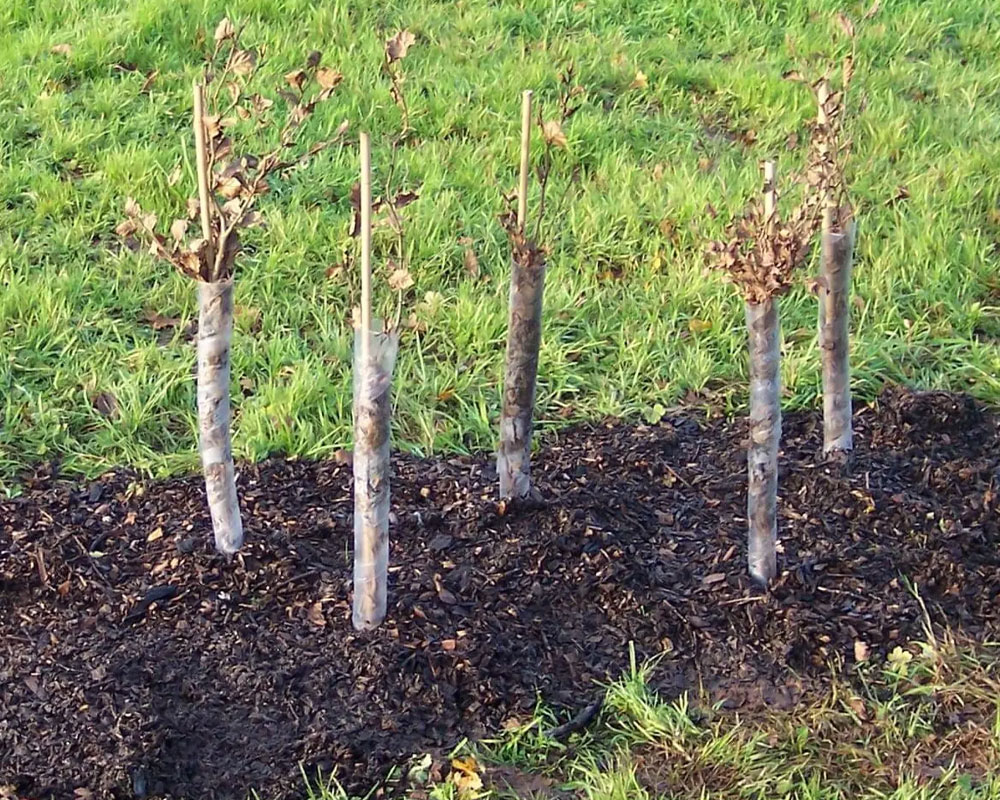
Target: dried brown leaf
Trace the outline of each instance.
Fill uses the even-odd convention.
[[[296,69],[286,74],[284,77],[285,82],[290,86],[300,91],[303,89],[308,80],[308,75],[304,69]]]
[[[559,120],[550,120],[542,123],[542,132],[544,140],[549,144],[562,148],[566,148],[568,144],[568,140],[563,131]]]
[[[157,69],[149,73],[146,77],[140,89],[140,94],[148,94],[152,86],[159,74],[159,70]]]
[[[172,224],[170,230],[171,235],[175,241],[180,242],[182,241],[186,235],[189,224],[188,219],[176,219]]]
[[[243,184],[239,177],[234,175],[221,181],[218,187],[218,191],[224,198],[231,199],[237,197],[243,190]]]
[[[214,33],[214,39],[216,43],[218,43],[231,38],[235,36],[235,28],[228,17],[224,17],[218,24]]]
[[[852,21],[843,12],[838,12],[836,16],[837,22],[841,29],[849,38],[853,39],[855,36],[855,27]]]
[[[385,50],[387,62],[391,64],[406,57],[409,47],[413,45],[416,40],[414,35],[405,28],[386,41],[385,46]]]
[[[879,11],[881,7],[881,0],[874,0],[872,5],[867,12],[863,15],[862,20],[868,20],[874,17]]]
[[[402,291],[413,286],[414,282],[413,278],[409,271],[404,268],[397,268],[391,274],[388,281],[390,288],[395,291]]]
[[[115,233],[120,237],[127,237],[135,233],[138,228],[138,225],[135,220],[131,218],[127,218],[118,224],[115,229]]]
[[[333,69],[326,67],[321,67],[316,72],[316,79],[321,88],[328,90],[333,89],[341,83],[343,79],[343,74]]]
[[[478,278],[480,274],[480,267],[478,258],[475,252],[472,248],[467,248],[464,252],[463,258],[465,270],[470,277]]]
[[[124,209],[125,214],[129,217],[137,217],[142,213],[141,208],[135,199],[130,196],[126,198]]]
[[[100,392],[93,397],[91,402],[94,409],[102,416],[106,418],[112,418],[116,416],[118,408],[117,401],[114,395],[108,392]]]
[[[257,59],[255,52],[248,50],[238,50],[233,53],[230,64],[230,68],[233,73],[240,76],[246,77],[250,75],[256,67]]]
[[[183,174],[181,165],[177,164],[168,176],[167,180],[168,186],[174,186],[179,182]]]
[[[60,43],[51,47],[50,52],[57,55],[61,55],[69,57],[72,53],[72,46],[67,43]]]
[[[316,602],[311,605],[306,617],[310,623],[318,627],[325,627],[326,621],[322,609],[322,602]]]

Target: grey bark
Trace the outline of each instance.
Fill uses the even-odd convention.
[[[760,304],[746,303],[746,317],[749,341],[750,369],[750,442],[748,450],[748,565],[751,576],[765,586],[776,574],[777,502],[777,463],[781,429],[779,327],[778,304],[775,298]]]
[[[388,534],[390,502],[390,471],[389,454],[391,415],[391,378],[398,348],[398,333],[371,332],[367,363],[364,362],[361,330],[355,332],[354,363],[354,448],[353,461],[354,483],[354,590],[352,622],[356,630],[367,630],[377,627],[385,617],[387,602]]]
[[[853,447],[852,412],[849,360],[849,320],[851,276],[856,224],[852,218],[843,231],[834,231],[829,221],[824,226],[822,237],[821,277],[819,284],[819,344],[821,349],[824,416],[824,454],[852,451]]]
[[[524,498],[533,495],[530,474],[530,456],[540,343],[545,264],[540,258],[537,263],[520,264],[517,258],[513,260],[509,307],[505,376],[497,464],[501,498]]]
[[[243,532],[235,480],[230,424],[230,349],[233,326],[233,283],[230,279],[217,282],[198,282],[199,300],[199,325],[197,343],[197,394],[201,457],[216,547],[222,553],[232,556],[243,544]]]

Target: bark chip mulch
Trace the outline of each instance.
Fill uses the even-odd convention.
[[[365,787],[414,754],[440,750],[530,714],[539,697],[569,718],[599,697],[598,684],[627,670],[631,641],[641,659],[663,653],[654,680],[665,693],[706,686],[734,709],[795,703],[805,685],[825,679],[830,661],[851,665],[858,640],[877,654],[922,637],[926,618],[982,638],[999,632],[998,421],[967,397],[894,391],[857,415],[857,450],[849,471],[826,466],[817,459],[822,433],[818,414],[787,415],[784,426],[780,504],[781,576],[767,595],[752,586],[745,575],[745,423],[683,413],[652,427],[614,424],[577,428],[549,441],[534,458],[534,477],[547,506],[504,510],[493,501],[495,474],[489,458],[395,459],[389,617],[380,631],[360,636],[350,629],[350,468],[344,464],[273,461],[243,468],[239,480],[249,545],[232,565],[214,555],[200,479],[147,482],[121,471],[84,486],[38,476],[19,498],[0,502],[0,782],[29,797],[69,797],[80,787],[105,798],[145,796],[242,798],[254,787],[266,798],[301,796],[300,762],[310,774],[334,770],[347,787]]]

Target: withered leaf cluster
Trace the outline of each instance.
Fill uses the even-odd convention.
[[[125,204],[126,219],[117,226],[116,233],[127,240],[135,237],[148,241],[151,254],[167,262],[192,279],[213,282],[228,279],[233,275],[235,259],[241,249],[240,231],[263,222],[255,208],[257,201],[271,191],[270,178],[302,163],[343,138],[348,126],[345,120],[331,138],[300,148],[299,137],[302,125],[312,116],[318,105],[328,99],[342,80],[342,74],[321,64],[322,57],[318,50],[310,52],[304,66],[285,75],[286,87],[276,91],[286,106],[283,114],[275,111],[276,102],[252,89],[262,60],[260,51],[241,45],[241,29],[225,18],[215,28],[214,47],[204,70],[206,112],[203,117],[209,185],[208,230],[199,222],[200,204],[197,194],[187,199],[187,216],[173,220],[166,235],[157,230],[157,215],[144,212],[132,197]],[[250,121],[261,129],[278,129],[277,142],[267,151],[257,155],[238,151],[229,133],[243,121]]]
[[[402,69],[402,60],[406,57],[410,47],[416,42],[416,38],[410,31],[403,29],[385,41],[385,57],[384,68],[390,79],[390,94],[402,113],[402,130],[399,137],[399,141],[403,141],[411,131],[410,124],[410,114],[404,90],[405,74]]]
[[[711,242],[708,247],[708,259],[711,266],[725,271],[730,279],[741,291],[747,302],[757,305],[782,294],[792,286],[792,273],[808,256],[810,244],[819,225],[819,205],[809,197],[786,219],[781,219],[777,211],[769,218],[760,199],[752,200],[743,214],[728,225],[723,239]]]
[[[831,219],[834,230],[840,230],[850,217],[852,212],[844,178],[844,166],[849,155],[852,143],[844,134],[845,100],[853,72],[853,57],[849,56],[843,63],[843,81],[841,90],[831,91],[829,78],[825,76],[813,85],[819,111],[816,121],[812,127],[806,178],[808,185],[818,194],[824,207],[832,211]]]
[[[571,61],[559,75],[560,89],[557,104],[558,114],[553,118],[546,120],[543,115],[543,110],[540,106],[537,113],[537,122],[545,145],[542,157],[535,170],[540,189],[539,207],[536,219],[535,240],[541,237],[541,228],[545,215],[548,184],[553,165],[553,150],[557,148],[564,149],[569,145],[563,127],[580,109],[582,105],[581,97],[585,92],[584,88],[576,83],[576,73],[575,66]]]
[[[387,225],[397,236],[403,233],[403,221],[399,212],[419,198],[419,191],[400,191],[391,196],[372,198],[373,229]],[[350,233],[351,238],[359,236],[361,228],[361,184],[356,182],[351,189],[350,200],[353,212]]]
[[[540,245],[533,239],[528,237],[526,233],[518,223],[515,207],[516,199],[512,196],[505,198],[508,207],[506,211],[500,215],[499,220],[507,235],[511,245],[513,261],[520,266],[533,270],[542,269],[546,263],[546,248]]]

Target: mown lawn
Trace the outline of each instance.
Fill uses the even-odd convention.
[[[269,86],[317,47],[346,80],[313,124],[317,137],[350,119],[352,140],[290,176],[264,203],[269,229],[254,233],[239,269],[234,369],[236,456],[257,459],[276,452],[320,458],[350,443],[350,310],[358,292],[355,274],[334,269],[355,246],[348,233],[357,130],[373,131],[376,181],[386,178],[390,142],[401,122],[381,67],[384,39],[405,26],[418,39],[404,63],[414,137],[396,165],[395,185],[422,192],[407,210],[409,256],[416,283],[405,299],[424,330],[406,332],[396,373],[395,443],[421,452],[493,447],[506,315],[507,244],[495,218],[515,180],[519,93],[529,87],[552,109],[560,68],[575,62],[584,106],[566,127],[569,148],[557,154],[549,242],[551,246],[538,411],[544,428],[604,415],[653,416],[695,391],[733,410],[745,401],[742,302],[704,266],[704,245],[758,185],[758,161],[776,154],[786,173],[802,162],[814,106],[807,87],[781,79],[785,70],[813,71],[850,48],[832,19],[839,3],[639,0],[399,2],[47,0],[3,5],[0,19],[0,486],[33,461],[58,458],[64,471],[92,474],[122,463],[159,475],[196,467],[192,344],[187,329],[196,312],[190,282],[143,254],[120,249],[113,232],[128,194],[165,217],[180,215],[194,184],[188,99],[205,37],[224,14],[248,24],[246,40],[267,46]],[[989,0],[888,0],[871,21],[860,22],[864,7],[846,7],[859,26],[850,172],[861,229],[857,256],[854,358],[855,391],[870,398],[885,380],[970,391],[986,400],[1000,400],[997,244],[1000,239],[1000,20]],[[784,380],[789,407],[815,404],[819,382],[814,301],[802,286],[784,300]],[[381,264],[393,243],[383,231],[375,242]]]

